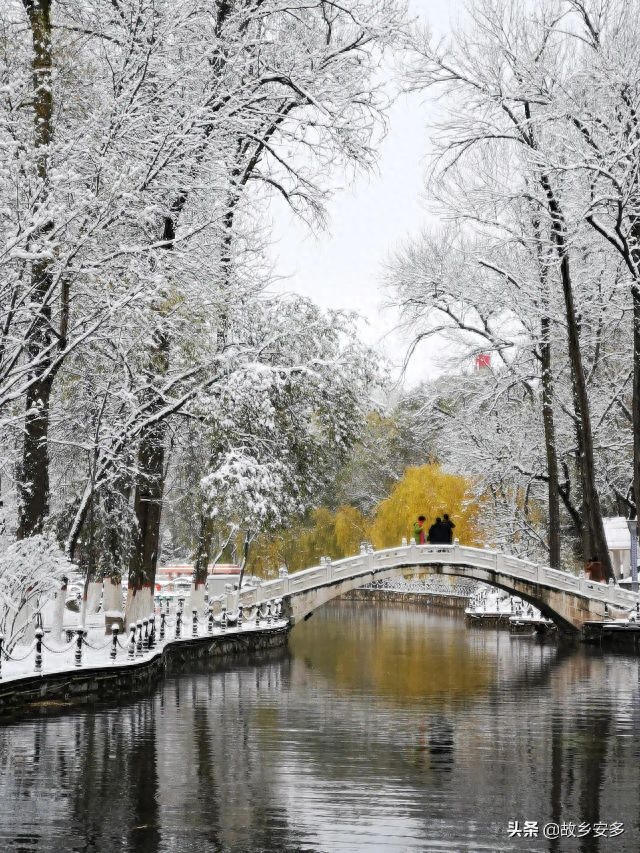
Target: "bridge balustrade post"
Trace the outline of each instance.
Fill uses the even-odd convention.
[[[374,564],[374,553],[373,549],[369,548],[367,555],[367,567],[371,572],[373,576]]]
[[[325,577],[326,581],[331,581],[333,574],[332,559],[329,557],[325,557]]]

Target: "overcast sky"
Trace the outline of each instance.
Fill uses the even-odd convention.
[[[387,355],[399,366],[404,356],[406,343],[392,330],[398,320],[392,311],[383,311],[381,304],[386,297],[381,285],[384,263],[396,247],[410,236],[418,234],[429,220],[424,194],[430,106],[425,96],[403,96],[391,109],[389,116],[389,130],[380,147],[379,167],[376,174],[360,176],[353,185],[337,193],[329,205],[329,231],[316,236],[310,235],[308,229],[293,218],[281,205],[274,208],[276,243],[273,252],[277,274],[285,277],[279,288],[304,294],[322,306],[356,311],[367,320],[362,325],[362,337]],[[438,34],[446,33],[453,10],[460,7],[460,0],[412,0],[410,8]],[[437,373],[436,347],[425,346],[415,354],[407,374],[407,383],[411,384]]]

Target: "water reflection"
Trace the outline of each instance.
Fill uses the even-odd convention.
[[[493,631],[468,630],[459,619],[408,608],[335,604],[294,630],[289,649],[274,653],[263,663],[216,664],[169,678],[153,695],[127,705],[17,723],[0,729],[0,849],[33,853],[134,851],[138,853],[173,851],[275,851],[474,851],[636,851],[640,848],[637,804],[640,782],[638,659],[586,649],[569,650]],[[625,833],[615,838],[508,838],[507,826],[512,820],[580,824],[624,822]]]

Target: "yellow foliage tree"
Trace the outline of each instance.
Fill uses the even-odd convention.
[[[418,467],[407,468],[403,477],[396,485],[388,498],[378,505],[370,532],[371,540],[375,548],[391,547],[399,544],[404,536],[410,541],[414,522],[420,514],[427,518],[427,529],[437,518],[447,512],[455,524],[454,536],[464,544],[473,545],[480,544],[479,524],[480,504],[473,494],[470,481],[461,476],[444,472],[438,464],[428,464]]]
[[[358,553],[360,541],[368,538],[368,522],[356,508],[347,505],[341,507],[334,513],[325,507],[319,507],[311,512],[310,523],[306,526],[298,523],[277,533],[258,537],[250,553],[249,570],[264,577],[274,576],[276,566],[285,565],[291,572],[318,564],[320,556],[330,556],[333,560]]]
[[[403,536],[410,540],[414,520],[421,514],[427,516],[427,527],[440,515],[448,513],[456,525],[453,535],[466,545],[480,544],[481,539],[479,531],[480,502],[473,495],[471,483],[463,477],[445,472],[436,463],[408,468],[387,499],[378,504],[373,520],[366,517],[356,508],[350,505],[341,506],[334,512],[325,507],[315,508],[305,523],[300,521],[276,533],[258,537],[252,548],[249,564],[251,571],[264,577],[274,576],[278,565],[285,565],[291,572],[317,565],[321,556],[328,556],[337,559],[358,554],[360,541],[369,540],[377,548],[391,547],[399,544]]]
[[[335,538],[337,547],[340,552],[340,556],[351,556],[358,553],[360,544],[363,540],[368,540],[369,536],[370,520],[366,519],[358,509],[350,505],[345,505],[338,508],[334,520]]]

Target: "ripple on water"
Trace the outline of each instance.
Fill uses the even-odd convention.
[[[290,646],[259,666],[234,662],[170,678],[152,695],[119,707],[22,722],[0,729],[0,850],[51,853],[60,851],[170,853],[271,851],[275,853],[351,851],[456,851],[639,851],[638,825],[640,704],[638,659],[588,649],[566,650],[493,631],[467,629],[459,618],[411,608],[337,604],[328,606],[293,631]],[[509,820],[546,822],[624,822],[625,834],[608,840],[564,838],[555,844],[540,837],[508,839]]]

